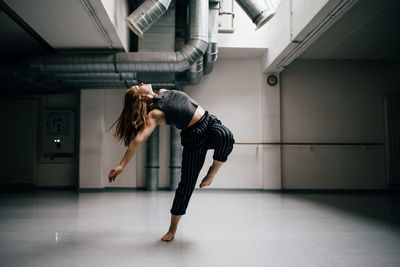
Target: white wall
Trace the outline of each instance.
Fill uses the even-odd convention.
[[[146,173],[145,168],[146,148],[145,144],[140,147],[123,172],[114,182],[110,184],[107,177],[110,170],[118,164],[124,155],[126,148],[122,143],[117,141],[112,135],[114,133],[115,127],[111,131],[106,131],[115,121],[119,116],[123,106],[123,99],[126,90],[109,89],[107,90],[81,90],[81,110],[80,163],[80,179],[79,188],[96,188],[113,187],[142,188],[146,186]],[[159,186],[161,188],[169,187],[169,126],[159,126],[160,130],[159,151],[160,155]]]
[[[384,115],[383,98],[386,93],[399,91],[398,86],[400,80],[397,74],[399,68],[394,63],[386,62],[312,60],[297,60],[281,73],[281,104],[282,142],[287,143],[385,143],[384,132]],[[282,149],[282,180],[284,188],[301,188],[368,189],[385,188],[385,146],[360,146],[338,145],[334,146],[284,145]]]
[[[236,144],[232,153],[218,175],[213,182],[212,188],[242,188],[275,189],[280,188],[280,149],[278,145],[262,145],[257,143],[266,142],[280,142],[279,111],[279,85],[272,87],[266,86],[265,77],[262,73],[261,61],[258,57],[249,59],[241,58],[221,58],[217,61],[211,74],[204,77],[199,85],[186,87],[185,91],[195,99],[204,108],[215,115],[233,132],[236,143],[255,143],[257,144]],[[204,177],[212,161],[212,151],[209,151],[204,168],[200,174],[198,182]]]
[[[125,147],[112,136],[113,131],[105,132],[118,117],[122,109],[124,90],[81,90],[81,112],[80,135],[80,155],[79,178],[79,188],[103,188],[108,186],[123,187],[136,187],[137,175],[136,157],[134,157],[121,175],[110,185],[108,181],[108,172],[114,167],[118,165],[125,151]]]
[[[262,102],[262,143],[281,143],[280,114],[280,84],[278,78],[278,83],[274,86],[270,86],[266,83],[267,75],[262,75],[262,82],[263,86],[261,98]],[[263,178],[264,182],[263,187],[265,189],[281,189],[281,149],[279,144],[266,144],[262,146],[263,152]]]
[[[233,0],[233,8],[235,16],[234,21],[234,33],[220,33],[218,36],[218,46],[222,48],[227,47],[254,48],[268,48],[268,39],[271,38],[268,34],[268,23],[261,28],[256,31],[256,26],[237,3]],[[271,3],[276,9],[279,5],[281,0],[272,0]]]
[[[225,125],[231,129],[237,142],[253,143],[268,142],[279,142],[279,87],[266,89],[265,80],[261,67],[261,62],[260,58],[240,59],[232,59],[220,58],[215,64],[212,74],[205,76],[199,85],[186,87],[184,91],[194,98],[202,107],[218,117]],[[81,90],[81,133],[80,188],[99,188],[111,186],[122,187],[145,187],[145,144],[140,148],[136,156],[132,159],[123,175],[117,178],[115,183],[109,184],[106,177],[109,170],[120,161],[126,149],[111,138],[112,131],[107,133],[101,131],[112,124],[121,112],[124,90]],[[280,150],[278,145],[265,146],[254,144],[249,145],[235,145],[229,159],[213,182],[212,188],[280,188]],[[159,187],[164,188],[169,186],[169,126],[161,126],[160,131],[160,164]],[[201,180],[212,161],[212,151],[209,151],[205,165],[199,177],[198,184]],[[271,107],[263,108],[263,105],[269,103]]]
[[[261,95],[262,88],[261,79],[261,69],[260,60],[256,59],[221,59],[216,62],[212,75],[205,76],[199,85],[186,87],[185,91],[197,101],[202,107],[218,117],[233,133],[236,142],[261,142]],[[262,154],[260,149],[255,145],[235,145],[232,153],[228,161],[223,167],[213,183],[213,188],[262,188]],[[200,174],[199,181],[205,176],[208,169],[212,162],[212,151],[209,151],[204,168]]]

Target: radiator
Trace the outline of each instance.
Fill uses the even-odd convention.
[[[386,126],[387,164],[387,183],[393,185],[400,185],[400,95],[385,96],[385,122]]]
[[[4,100],[0,102],[0,145],[1,149],[0,158],[0,184],[33,184],[36,182],[37,164],[37,134],[38,100]]]

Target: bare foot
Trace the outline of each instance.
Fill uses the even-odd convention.
[[[202,181],[200,184],[200,188],[204,188],[202,187],[208,186],[212,183],[213,177],[211,176],[206,176]]]
[[[160,239],[163,241],[169,242],[173,240],[174,238],[175,232],[169,231]]]

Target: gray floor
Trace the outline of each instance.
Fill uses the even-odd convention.
[[[219,266],[394,266],[400,266],[400,196],[377,194],[372,195],[358,194],[288,194],[241,191],[195,191],[187,213],[182,219],[174,241],[169,243],[159,241],[169,226],[169,210],[173,197],[173,192],[123,192],[81,193],[62,191],[38,191],[27,193],[0,193],[0,266],[7,266],[200,266],[204,267]]]

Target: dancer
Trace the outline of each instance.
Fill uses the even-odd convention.
[[[114,136],[119,140],[123,140],[124,145],[128,147],[125,154],[119,164],[109,172],[109,183],[113,182],[117,176],[122,172],[139,147],[151,134],[157,125],[170,124],[181,130],[181,143],[183,147],[181,179],[176,190],[171,210],[171,220],[169,230],[160,240],[166,241],[173,241],[180,218],[185,213],[200,171],[204,163],[205,157],[208,149],[214,149],[213,162],[206,175],[200,184],[200,188],[210,185],[214,177],[233,149],[234,139],[231,131],[220,122],[215,116],[210,114],[202,108],[191,98],[185,93],[180,91],[161,89],[154,94],[151,84],[142,84],[134,86],[126,91],[122,113],[110,128],[117,124]]]

